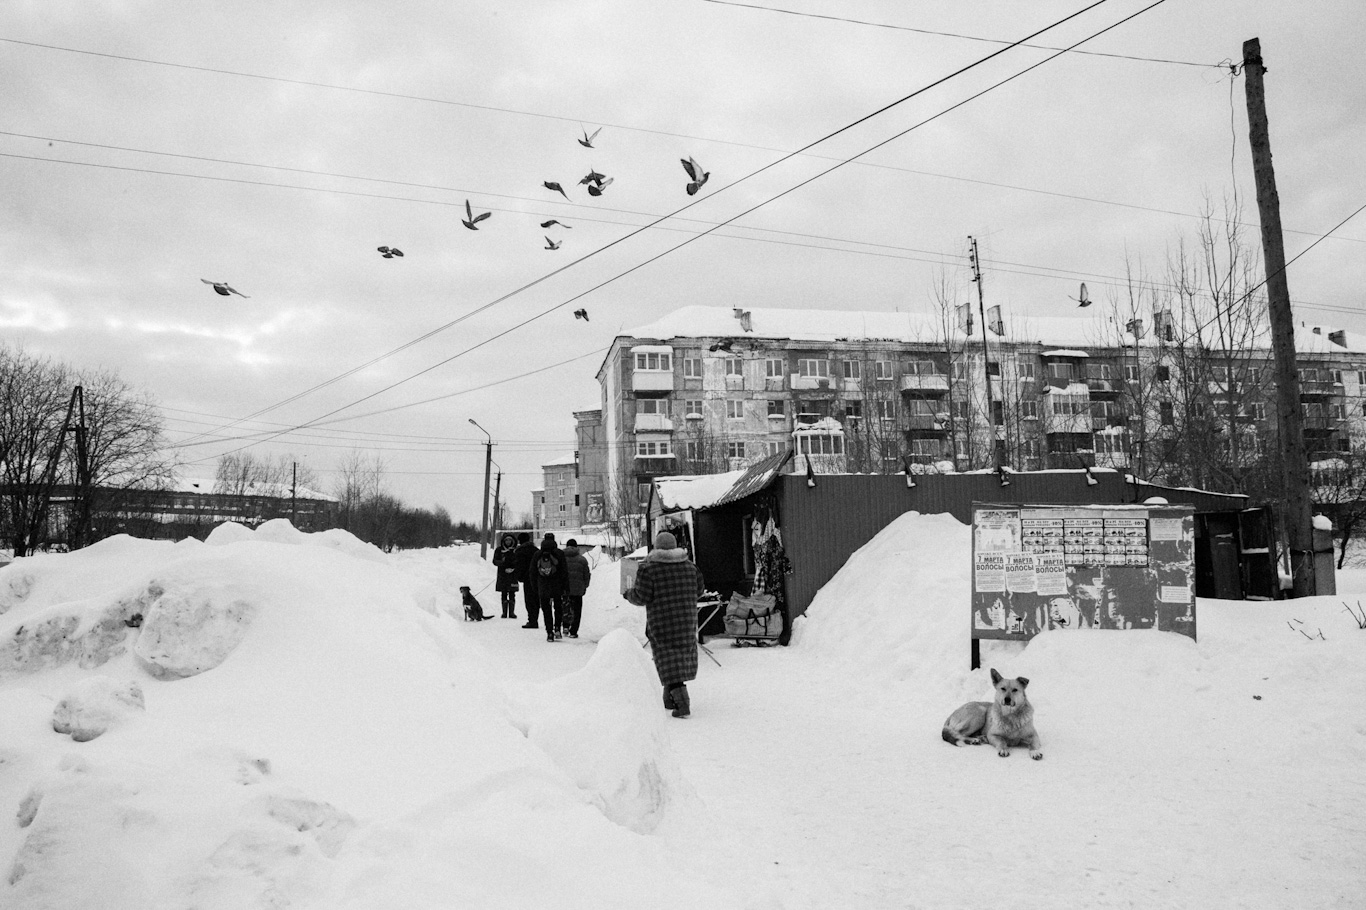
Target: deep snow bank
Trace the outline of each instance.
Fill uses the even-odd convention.
[[[5,642],[0,689],[6,736],[0,744],[0,811],[18,822],[0,827],[0,905],[47,908],[433,907],[644,907],[667,893],[679,907],[743,905],[732,892],[675,861],[667,844],[644,834],[693,805],[670,750],[656,688],[636,644],[623,633],[584,669],[535,699],[511,691],[468,634],[444,585],[403,573],[386,557],[334,532],[325,541],[276,525],[255,533],[230,526],[205,543],[157,544],[118,537],[74,554],[18,561],[0,572],[0,640]],[[65,698],[71,711],[106,712],[103,735],[81,743],[54,730],[54,707]]]

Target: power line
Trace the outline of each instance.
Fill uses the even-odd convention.
[[[870,120],[901,104],[966,72],[1006,52],[1011,47],[1007,47],[996,51],[962,67],[957,70],[878,109],[836,130],[831,132],[793,152],[789,153],[770,163],[750,173],[743,176],[721,188],[707,198],[711,198],[784,162],[806,151],[811,148]],[[395,353],[448,328],[457,322],[488,309],[546,280],[551,277],[564,271],[634,236],[669,218],[673,217],[704,200],[700,197],[676,210],[671,214],[664,216],[613,241],[572,261],[561,267],[490,302],[480,307],[460,318],[434,330],[419,338],[400,347],[378,358],[370,363],[377,362]],[[511,328],[452,356],[429,367],[405,378],[382,388],[347,405],[341,407],[322,415],[311,422],[302,426],[307,426],[335,415],[340,412],[379,395],[435,369],[454,359],[503,336],[516,329],[526,325],[535,320],[585,295],[581,294],[564,302],[529,319],[515,325]],[[635,266],[607,281],[583,293],[589,293],[649,263],[691,242],[701,236],[705,236],[720,227],[730,223],[742,216],[736,216],[703,232],[661,254]],[[1073,19],[1108,1],[1106,0],[1096,0],[1088,5],[1025,37],[1020,41],[1026,41]],[[820,176],[831,171],[852,159],[847,160],[823,172]],[[1164,0],[1157,0],[1149,9],[1166,1]],[[341,378],[363,368],[363,366],[344,374]],[[781,197],[792,190],[788,190],[784,193],[778,195],[767,201]],[[747,214],[761,206],[755,206],[742,214]],[[289,401],[295,400],[308,392],[292,397]],[[1027,72],[1041,64],[1036,64],[1022,72]],[[803,186],[812,181],[807,180],[797,186]],[[1112,26],[1096,34],[1101,34],[1114,26]],[[262,411],[252,416],[258,416],[266,411]],[[909,129],[898,135],[904,135]],[[277,405],[265,410],[272,410]],[[951,110],[962,104],[949,108]],[[887,143],[883,142],[873,148]],[[330,384],[334,379],[324,384]],[[983,92],[974,97],[979,97]],[[1129,21],[1125,19],[1120,22]],[[996,85],[1004,84],[1003,82]]]
[[[1008,41],[958,33],[865,20],[740,2],[736,0],[702,0],[715,4],[789,15],[797,17],[839,22],[877,28],[910,32],[931,36],[944,37],[1002,45],[1011,44]],[[1203,68],[1222,68],[1223,63],[1206,63],[1158,58],[1022,43],[1016,46],[1049,51],[1061,51],[1091,56]]]

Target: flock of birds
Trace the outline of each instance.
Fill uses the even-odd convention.
[[[706,183],[711,175],[693,157],[680,160],[689,180],[684,189],[689,196],[695,195]],[[613,178],[590,168],[590,172],[578,181],[578,185],[585,186],[590,197],[601,197],[608,186],[615,182]],[[493,212],[486,211],[476,214],[468,198],[465,202],[466,216],[461,222],[468,230],[477,231],[480,223],[490,218]],[[217,294],[224,296],[235,295],[250,299],[225,282],[200,279],[204,283],[210,285]],[[576,140],[584,148],[595,149],[594,143],[602,128],[600,127],[590,134],[585,128],[582,137]],[[405,253],[395,247],[384,245],[376,248],[384,259],[403,258]],[[542,186],[551,191],[560,193],[566,200],[571,199],[562,184],[556,181],[544,181]],[[542,230],[557,226],[566,230],[572,227],[556,219],[552,218],[540,223]],[[564,240],[556,240],[545,234],[545,250],[559,250]],[[574,318],[588,321],[588,315],[585,309],[574,310]]]

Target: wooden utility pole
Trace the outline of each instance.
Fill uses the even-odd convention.
[[[1294,323],[1288,286],[1278,197],[1273,168],[1263,82],[1265,70],[1257,37],[1243,42],[1243,62],[1251,149],[1260,222],[1278,398],[1277,409],[1284,495],[1283,520],[1289,540],[1294,597],[1312,596],[1315,592],[1309,474],[1294,336]]]
[[[974,275],[972,281],[977,284],[979,303],[979,312],[982,329],[985,385],[986,391],[986,418],[988,426],[991,464],[999,470],[1001,463],[997,444],[989,356],[987,344],[987,334],[988,330],[984,305],[984,294],[977,243],[974,237],[968,236],[971,245],[970,260]]]

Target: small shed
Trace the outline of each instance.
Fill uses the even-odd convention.
[[[1197,515],[1229,515],[1236,525],[1239,513],[1262,514],[1264,510],[1248,510],[1247,497],[1150,484],[1108,469],[892,475],[779,473],[792,453],[773,455],[744,472],[732,472],[705,496],[687,502],[687,508],[670,509],[667,503],[684,503],[667,489],[672,478],[656,480],[666,488],[652,499],[651,534],[668,525],[686,534],[688,546],[710,587],[728,598],[732,593],[750,594],[756,577],[782,567],[778,594],[788,621],[804,613],[819,589],[834,576],[851,555],[902,514],[912,511],[928,514],[949,513],[965,524],[971,524],[973,501],[1072,504],[1135,504],[1157,497],[1171,504],[1191,505]],[[1274,567],[1274,552],[1251,554],[1248,558]],[[1240,572],[1253,585],[1265,580],[1265,572]],[[1211,541],[1201,537],[1197,521],[1196,557]],[[1197,596],[1215,596],[1202,588],[1202,575],[1197,568]]]

